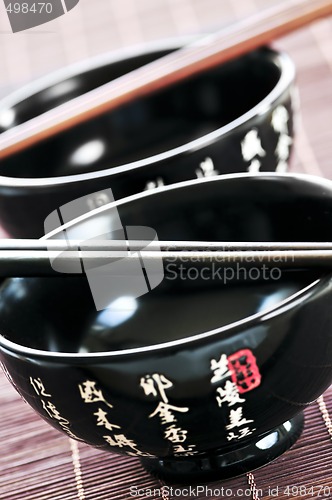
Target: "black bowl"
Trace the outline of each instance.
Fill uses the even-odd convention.
[[[163,184],[170,184],[189,179],[226,173],[260,169],[264,171],[285,170],[289,160],[293,130],[292,96],[294,79],[294,67],[287,55],[267,48],[249,54],[167,90],[136,101],[72,129],[1,162],[0,171],[0,222],[9,234],[16,237],[42,237],[45,217],[60,205],[78,197],[110,187],[117,199]],[[142,50],[122,52],[67,69],[31,85],[0,101],[0,133],[20,124],[48,110],[168,53],[179,47],[183,39],[165,43],[153,44]],[[108,199],[99,197],[90,199],[90,204],[98,205]]]
[[[276,262],[271,273],[263,276],[263,266],[257,266],[258,276],[246,279],[241,270],[230,280],[225,280],[225,263],[220,263],[221,274],[202,275],[196,262],[181,273],[177,263],[165,262],[165,279],[158,287],[138,298],[123,295],[120,291],[108,309],[97,312],[85,277],[31,278],[7,280],[1,289],[0,301],[1,361],[10,380],[25,400],[50,424],[69,435],[101,449],[140,457],[148,470],[170,480],[195,482],[205,479],[230,477],[263,465],[284,452],[299,436],[303,424],[302,410],[328,387],[332,378],[332,318],[330,311],[332,296],[331,273],[306,269],[281,270]],[[147,225],[156,229],[160,239],[239,241],[329,241],[332,224],[332,182],[310,176],[265,174],[258,175],[238,174],[200,181],[194,181],[135,195],[116,204],[124,225]],[[197,271],[193,280],[191,268]]]

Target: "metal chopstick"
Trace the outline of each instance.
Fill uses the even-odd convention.
[[[194,241],[158,241],[136,240],[104,240],[93,239],[82,241],[83,240],[45,239],[0,239],[0,252],[7,251],[61,251],[76,250],[80,248],[93,251],[123,251],[124,248],[154,251],[187,251],[194,250],[202,252],[207,251],[246,251],[250,250],[255,251],[271,251],[275,252],[282,251],[309,250],[317,251],[332,250],[332,242],[243,242],[221,241],[214,242]]]
[[[248,268],[262,266],[286,269],[313,268],[319,268],[332,269],[332,243],[326,242],[218,242],[170,241],[153,242],[141,241],[127,242],[119,240],[115,241],[91,241],[82,243],[78,241],[71,241],[69,250],[64,240],[20,240],[2,239],[0,243],[0,277],[18,276],[59,276],[74,275],[78,273],[71,271],[64,274],[55,271],[52,267],[51,261],[55,259],[68,269],[77,268],[77,261],[90,268],[94,266],[98,267],[119,259],[139,259],[143,265],[162,259],[166,270],[168,263],[190,267],[212,267],[216,265],[223,267],[230,267],[239,266]]]

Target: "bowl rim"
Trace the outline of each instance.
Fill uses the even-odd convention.
[[[222,334],[226,340],[232,334],[236,335],[241,327],[247,329],[254,325],[260,325],[276,317],[280,316],[295,306],[301,306],[307,298],[312,297],[327,286],[331,280],[331,272],[325,274],[271,307],[226,325],[180,339],[147,346],[120,350],[84,353],[52,352],[23,346],[7,339],[5,335],[0,332],[0,350],[5,349],[25,357],[41,358],[58,362],[62,359],[85,363],[89,361],[103,361],[135,355],[143,356],[170,350],[184,346],[189,347]],[[114,206],[124,205],[141,198],[153,196],[170,191],[206,183],[223,182],[228,179],[264,178],[281,179],[293,179],[317,184],[322,187],[327,186],[332,192],[332,180],[306,174],[280,174],[273,172],[265,172],[260,174],[246,173],[227,174],[208,178],[191,180],[172,185],[160,187],[150,191],[142,192],[100,207],[56,229],[42,238],[44,240],[88,217],[89,216],[98,214]],[[9,281],[22,278],[12,278],[5,281],[0,290],[7,285]]]
[[[228,134],[258,116],[264,115],[274,103],[278,101],[288,88],[295,91],[294,85],[296,73],[295,65],[287,53],[270,47],[265,47],[265,53],[271,58],[275,58],[275,62],[280,70],[279,80],[272,90],[258,103],[248,111],[234,120],[199,138],[172,149],[128,163],[91,172],[64,176],[29,178],[4,176],[0,174],[0,187],[7,188],[23,188],[27,191],[44,187],[67,186],[75,183],[115,176],[138,169],[194,152],[214,142],[220,137]],[[137,47],[124,49],[73,65],[68,68],[60,70],[27,85],[6,97],[0,101],[0,111],[30,97],[35,93],[41,91],[51,84],[56,84],[65,79],[74,77],[87,70],[97,69],[107,63],[112,64],[128,58],[169,49],[174,49],[187,42],[203,43],[205,39],[197,41],[197,37],[178,37],[156,42],[151,42]]]
[[[99,215],[114,207],[118,207],[144,198],[152,197],[156,195],[174,191],[193,186],[211,183],[217,183],[235,179],[292,179],[296,181],[301,181],[313,185],[319,185],[322,189],[326,188],[332,190],[332,180],[317,175],[302,173],[293,173],[263,172],[256,173],[248,172],[240,172],[216,175],[215,176],[186,180],[172,184],[160,186],[150,190],[142,191],[100,206],[85,213],[56,228],[50,232],[41,237],[40,240],[46,240],[56,235],[66,229],[70,229],[71,227],[92,217],[92,216]]]
[[[330,277],[326,276],[317,279],[308,285],[294,293],[274,306],[221,327],[180,339],[147,346],[120,350],[95,352],[77,352],[49,351],[27,347],[7,339],[3,333],[0,333],[0,350],[5,349],[25,357],[29,357],[46,359],[50,361],[58,362],[62,359],[85,363],[89,361],[105,361],[109,359],[126,358],[134,355],[143,356],[166,351],[170,351],[181,346],[188,348],[205,340],[222,335],[224,340],[228,339],[231,334],[237,335],[240,328],[248,329],[253,326],[258,326],[269,321],[269,320],[282,315],[295,306],[298,306],[304,303],[306,299],[311,297],[320,290],[324,288],[325,283],[330,282]],[[9,280],[22,280],[26,278],[12,278]],[[0,289],[7,285],[3,284]]]

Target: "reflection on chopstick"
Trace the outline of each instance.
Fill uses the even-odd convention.
[[[195,242],[188,241],[184,242],[165,241],[159,242],[134,241],[91,241],[87,242],[71,241],[69,247],[64,240],[0,240],[0,276],[61,276],[76,275],[75,271],[64,274],[54,271],[51,266],[51,261],[56,259],[71,269],[71,264],[80,259],[91,267],[100,267],[123,258],[137,260],[144,264],[162,259],[166,270],[168,263],[179,263],[186,267],[212,267],[216,264],[229,267],[240,265],[247,268],[258,266],[275,267],[282,269],[320,268],[332,269],[332,243],[326,242]]]

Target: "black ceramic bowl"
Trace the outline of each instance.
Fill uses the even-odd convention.
[[[27,402],[53,426],[69,435],[101,449],[140,457],[147,469],[168,479],[180,481],[230,477],[263,465],[284,452],[298,437],[302,428],[302,410],[328,387],[332,378],[332,318],[330,311],[332,296],[331,274],[305,269],[281,271],[275,262],[277,271],[264,277],[262,267],[249,279],[234,277],[225,284],[224,274],[207,276],[197,272],[194,280],[190,269],[199,269],[194,263],[181,275],[177,263],[168,262],[164,280],[157,288],[138,298],[118,294],[108,309],[96,312],[85,275],[74,277],[9,279],[0,290],[0,347],[2,364],[12,383]],[[124,225],[146,225],[155,228],[161,240],[234,241],[330,241],[332,225],[332,182],[313,177],[270,174],[240,174],[184,183],[133,196],[118,203],[117,207]]]
[[[0,222],[9,234],[16,237],[42,237],[45,217],[60,205],[85,194],[111,187],[116,199],[164,184],[170,184],[189,179],[226,173],[253,170],[271,171],[286,169],[291,149],[293,129],[292,93],[294,80],[294,67],[288,56],[270,49],[262,49],[203,74],[182,84],[155,94],[88,122],[0,163]],[[140,51],[123,52],[65,70],[38,83],[32,84],[0,102],[0,133],[170,52],[181,45],[182,39],[162,44],[154,44]],[[97,205],[105,200],[91,198],[90,203]]]

